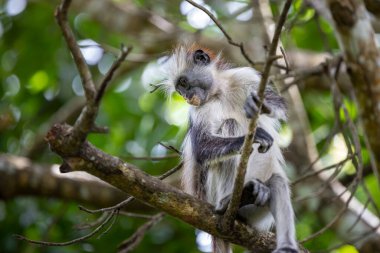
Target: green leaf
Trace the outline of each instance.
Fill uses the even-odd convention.
[[[35,94],[45,90],[49,87],[49,77],[47,73],[45,71],[41,70],[39,71],[38,71],[31,77],[29,81],[29,85],[27,87],[33,95],[34,94]]]

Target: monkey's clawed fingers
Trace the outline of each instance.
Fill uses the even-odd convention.
[[[267,133],[263,128],[259,127],[257,127],[256,132],[254,139],[254,143],[258,143],[260,144],[258,149],[259,153],[265,153],[269,150],[273,143],[273,139],[272,136]]]
[[[259,100],[260,100],[257,93],[255,92],[250,92],[252,93],[248,96],[244,105],[244,108],[247,118],[251,118],[258,113],[258,108]],[[271,109],[265,99],[264,100],[262,106],[261,113],[265,114],[269,114],[271,113]]]

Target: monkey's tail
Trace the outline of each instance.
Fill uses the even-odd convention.
[[[229,243],[228,242],[216,237],[212,237],[212,241],[213,253],[232,253],[232,251]]]

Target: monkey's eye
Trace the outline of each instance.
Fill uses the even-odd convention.
[[[210,63],[210,59],[209,55],[202,50],[199,49],[194,52],[193,57],[194,63],[197,65],[208,65]]]

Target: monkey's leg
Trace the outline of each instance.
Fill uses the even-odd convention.
[[[241,200],[239,207],[242,207],[246,205],[253,204],[257,206],[263,206],[267,204],[270,198],[270,188],[264,184],[264,183],[257,179],[254,179],[246,183],[243,189]],[[226,210],[230,201],[231,197],[231,193],[218,202],[215,208],[215,212],[219,214],[223,214]]]
[[[298,248],[295,239],[294,215],[293,210],[291,203],[289,189],[286,179],[281,176],[277,174],[273,174],[271,178],[268,180],[268,184],[270,191],[271,196],[269,202],[270,209],[273,216],[275,220],[276,226],[276,237],[277,245],[276,250],[272,253],[298,253]]]

